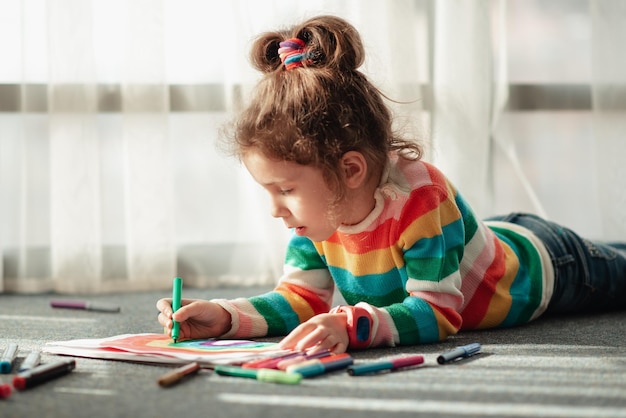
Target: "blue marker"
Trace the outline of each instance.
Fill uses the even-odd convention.
[[[437,361],[440,365],[460,358],[466,358],[471,356],[479,352],[482,346],[478,343],[473,343],[467,345],[458,347],[451,351],[442,354],[438,356]]]
[[[14,343],[10,343],[5,349],[0,360],[0,373],[7,374],[11,372],[12,366],[15,359],[17,355],[18,349],[18,345]]]

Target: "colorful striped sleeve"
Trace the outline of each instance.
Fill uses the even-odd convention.
[[[231,314],[232,320],[232,327],[229,333],[222,337],[227,338],[249,338],[265,336],[282,336],[287,334],[301,323],[320,313],[324,313],[329,311],[334,289],[334,285],[329,271],[310,240],[294,235],[289,244],[286,255],[285,271],[277,285],[271,292],[248,298],[242,298],[231,300],[215,300]]]

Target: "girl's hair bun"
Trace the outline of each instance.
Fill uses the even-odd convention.
[[[253,44],[251,52],[251,60],[255,68],[264,73],[285,69],[278,53],[279,43],[291,38],[298,38],[305,42],[306,55],[307,59],[303,66],[348,71],[356,70],[364,61],[364,50],[360,36],[355,28],[344,19],[333,16],[317,16],[289,30],[276,32],[268,32],[259,36]]]
[[[278,52],[280,42],[284,40],[288,35],[288,33],[282,32],[268,32],[260,35],[255,41],[251,50],[251,60],[254,67],[258,70],[264,73],[272,72],[280,68],[282,65]]]

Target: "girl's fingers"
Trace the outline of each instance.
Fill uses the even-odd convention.
[[[157,309],[167,315],[171,315],[172,311],[171,304],[173,299],[169,298],[162,298],[157,301],[156,305]],[[195,301],[193,300],[195,299],[182,299],[181,302],[181,306],[185,306],[190,304]]]
[[[316,328],[309,333],[305,335],[297,342],[295,346],[296,350],[301,351],[311,348],[317,345],[321,346],[324,348],[331,348],[327,345],[331,342],[327,341],[329,335],[323,330],[319,328]]]
[[[286,336],[280,343],[280,347],[287,349],[294,349],[299,341],[311,332],[312,325],[306,322],[299,325]]]
[[[171,316],[172,312],[171,305],[171,298],[165,298],[157,301],[156,307],[161,313],[167,317]]]
[[[159,324],[163,326],[165,330],[171,330],[172,326],[172,320],[166,316],[162,313],[161,312],[158,316],[158,320]]]
[[[340,354],[346,352],[348,347],[347,346],[346,344],[339,342],[333,347],[329,348],[330,351],[335,354]]]
[[[183,301],[180,308],[176,312],[172,314],[172,319],[177,320],[175,321],[182,322],[188,320],[186,319],[197,317],[202,311],[200,304],[191,304],[192,301]]]

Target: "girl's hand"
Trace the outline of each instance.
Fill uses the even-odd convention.
[[[321,349],[328,349],[336,354],[342,353],[347,350],[349,343],[349,338],[346,326],[347,317],[345,313],[337,313],[335,314],[320,314],[313,317],[297,327],[286,337],[280,343],[281,348],[302,351],[315,347]]]
[[[230,330],[231,326],[231,315],[223,308],[219,304],[205,300],[193,299],[183,299],[180,308],[173,314],[171,304],[171,298],[165,298],[159,300],[156,305],[160,312],[158,316],[158,321],[170,336],[174,319],[180,324],[179,340],[209,338],[216,337],[224,334]]]

